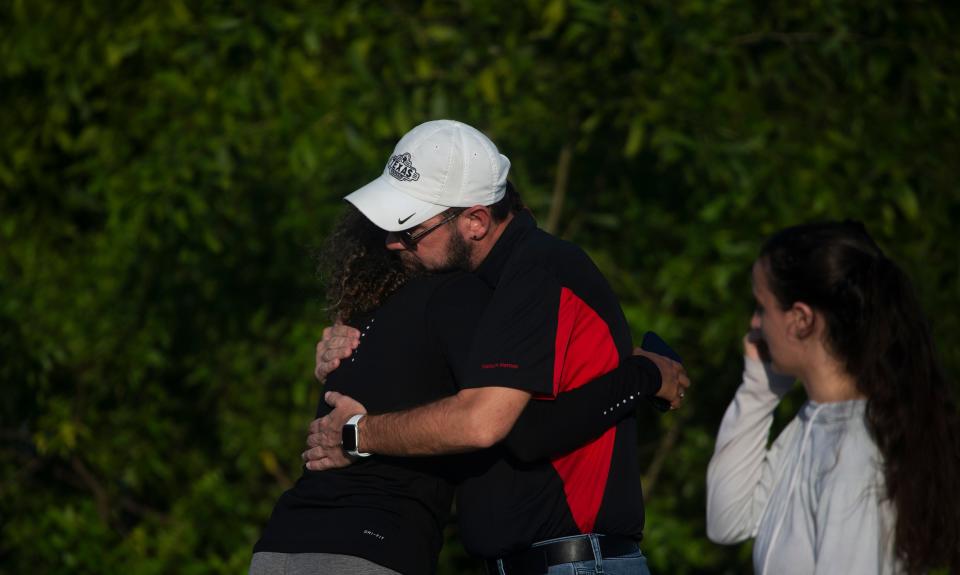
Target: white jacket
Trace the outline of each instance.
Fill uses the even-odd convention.
[[[753,552],[754,569],[757,574],[891,574],[903,572],[894,555],[893,543],[894,511],[886,497],[881,456],[864,423],[866,399],[820,404],[808,400],[768,450],[768,438],[774,412],[782,396],[792,387],[793,379],[768,373],[770,367],[746,357],[743,381],[723,418],[707,477],[707,535],[716,543],[736,543],[755,536]]]

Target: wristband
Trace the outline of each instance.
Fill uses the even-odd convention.
[[[345,451],[352,457],[366,457],[371,455],[371,453],[358,452],[358,448],[360,443],[359,432],[359,422],[364,416],[364,414],[358,414],[351,417],[342,428],[341,436],[342,446]]]

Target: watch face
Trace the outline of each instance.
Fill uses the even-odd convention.
[[[342,445],[344,450],[349,452],[358,450],[357,449],[356,425],[347,424],[342,427]]]

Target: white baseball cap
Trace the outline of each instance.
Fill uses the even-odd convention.
[[[416,126],[401,138],[388,161],[381,176],[345,197],[376,225],[387,231],[399,231],[414,227],[451,207],[470,207],[476,205],[491,205],[504,197],[510,162],[483,133],[468,125],[450,120],[434,120]]]

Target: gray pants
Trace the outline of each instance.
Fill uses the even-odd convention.
[[[295,554],[268,552],[258,552],[253,555],[248,575],[341,575],[345,574],[358,575],[401,575],[397,572],[362,558],[349,555],[321,553],[299,553]]]

